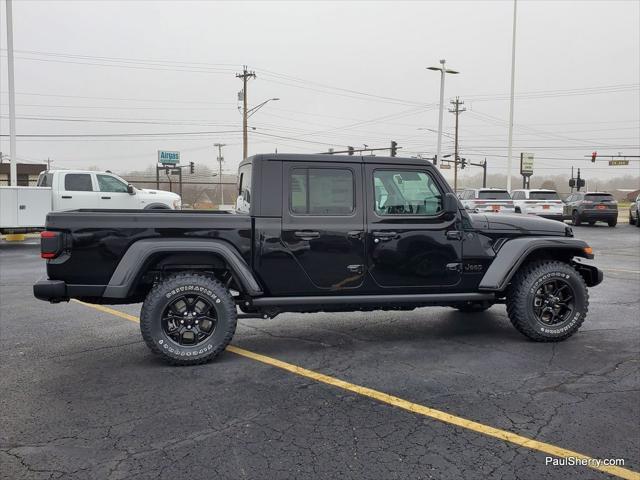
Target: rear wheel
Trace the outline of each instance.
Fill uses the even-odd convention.
[[[595,225],[596,222],[594,221],[590,221],[587,223],[591,226]]]
[[[148,346],[153,352],[162,356],[165,361],[175,365],[191,365],[204,363],[211,360],[224,350],[231,340],[236,328],[237,314],[234,300],[226,288],[218,281],[205,275],[192,273],[180,273],[171,276],[154,286],[143,303],[140,320],[140,326],[143,338]]]
[[[577,211],[574,211],[572,215],[572,224],[575,226],[579,226],[581,223],[580,217]]]
[[[640,211],[636,211],[636,218],[635,223],[637,227],[640,227]]]
[[[612,219],[614,220],[610,220],[607,222],[609,227],[615,227],[617,224],[617,219]]]
[[[509,318],[516,329],[532,340],[543,342],[554,342],[563,340],[574,334],[582,325],[588,310],[588,294],[586,285],[581,275],[568,264],[556,261],[540,261],[529,264],[516,274],[507,292],[507,310]]]

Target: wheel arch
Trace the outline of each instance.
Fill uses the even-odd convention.
[[[574,257],[593,258],[593,254],[587,252],[588,244],[581,240],[572,238],[542,237],[540,238],[519,238],[507,241],[501,247],[493,261],[483,277],[479,285],[479,291],[489,291],[500,292],[504,291],[516,272],[526,263],[533,261],[545,259],[562,261],[569,264]]]
[[[131,245],[119,263],[110,280],[102,296],[110,298],[126,298],[134,294],[137,288],[141,283],[145,274],[151,270],[161,269],[178,270],[199,270],[214,269],[227,270],[233,277],[240,290],[250,296],[262,295],[262,289],[259,283],[244,260],[233,246],[221,240],[215,240],[155,238],[140,240]]]

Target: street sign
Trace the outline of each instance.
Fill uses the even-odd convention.
[[[521,153],[520,171],[521,175],[525,176],[529,176],[533,175],[534,165],[534,153],[525,153]]]
[[[629,165],[629,160],[609,160],[609,163],[608,161],[609,166],[625,166]]]
[[[168,151],[158,150],[158,163],[165,165],[176,165],[180,163],[180,152],[176,151]]]
[[[440,165],[440,169],[451,169],[451,165],[449,164],[441,163]]]

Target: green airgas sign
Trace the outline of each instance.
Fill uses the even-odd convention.
[[[158,150],[158,163],[165,165],[176,165],[180,163],[180,152],[176,151],[170,151]]]

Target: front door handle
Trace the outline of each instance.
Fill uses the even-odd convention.
[[[316,231],[294,231],[294,236],[304,240],[309,240],[320,237],[320,233]]]
[[[102,196],[101,199],[111,199],[111,197],[109,196]]]
[[[349,265],[347,266],[347,270],[352,273],[358,274],[359,275],[363,273],[364,269],[364,265],[358,264],[352,264],[354,265]]]
[[[446,237],[447,239],[456,240],[461,240],[463,235],[462,234],[463,232],[456,230],[451,230],[446,232]]]
[[[70,199],[73,197],[71,196],[66,196],[64,195],[60,197],[63,199]]]

